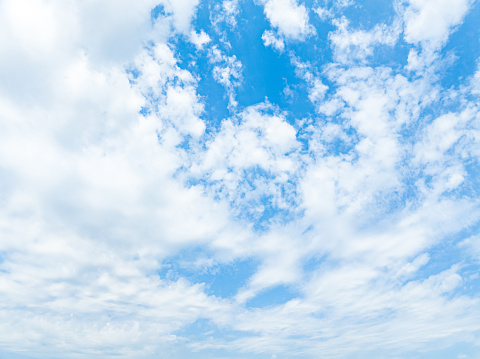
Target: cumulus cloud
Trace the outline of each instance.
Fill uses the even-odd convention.
[[[418,44],[418,43],[437,48],[446,42],[451,31],[462,22],[465,15],[471,6],[471,2],[467,0],[454,1],[450,0],[435,1],[429,0],[409,0],[407,9],[404,14],[405,26],[405,40],[411,43]]]
[[[338,20],[333,20],[333,24],[337,27],[337,31],[330,33],[329,38],[332,44],[336,57],[337,61],[341,62],[345,62],[358,60],[362,61],[373,54],[374,48],[380,45],[392,46],[396,43],[401,31],[400,23],[396,22],[390,26],[383,24],[377,24],[374,28],[369,31],[361,30],[349,30],[349,24],[345,17]]]
[[[288,39],[302,39],[310,35],[315,33],[315,30],[309,22],[309,16],[306,7],[302,4],[299,5],[296,0],[262,0],[262,4],[264,5],[264,12],[273,27],[277,29],[280,34]]]

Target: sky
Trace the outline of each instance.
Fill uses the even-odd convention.
[[[0,0],[0,359],[79,358],[199,359],[372,358],[480,359],[480,1],[467,0]]]

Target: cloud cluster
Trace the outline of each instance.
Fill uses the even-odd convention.
[[[283,46],[281,45],[283,42],[282,38],[289,40],[301,40],[315,33],[315,29],[309,22],[309,16],[307,8],[302,4],[298,4],[297,0],[261,0],[261,2],[264,7],[264,12],[272,27],[276,29],[280,38],[278,38],[270,31],[265,31],[262,37],[266,46],[272,45],[279,51],[283,50]]]

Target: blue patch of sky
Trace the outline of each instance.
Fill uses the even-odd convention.
[[[238,31],[233,34],[229,39],[236,53],[237,58],[241,61],[244,66],[244,71],[245,83],[238,95],[239,100],[246,106],[256,104],[264,101],[266,96],[273,104],[281,104],[282,100],[281,93],[283,89],[284,79],[289,74],[293,75],[289,60],[285,55],[279,54],[270,48],[265,47],[261,38],[265,29],[269,28],[269,24],[263,13],[263,8],[251,2],[245,2],[242,8],[239,16]]]
[[[324,254],[323,256],[318,255],[314,255],[304,261],[302,267],[304,272],[309,274],[312,275],[318,272],[324,264],[327,258]]]
[[[310,12],[309,22],[315,29],[317,33],[309,35],[306,39],[300,41],[288,40],[286,44],[286,49],[292,51],[303,60],[308,60],[310,64],[319,69],[320,69],[322,65],[332,62],[333,58],[333,53],[328,36],[330,32],[335,31],[336,27],[332,24],[330,20],[325,21],[321,19],[314,13]]]
[[[137,68],[136,69],[132,63],[126,70],[127,75],[129,82],[131,85],[135,84],[140,74],[140,72]]]
[[[206,3],[201,3],[197,9],[197,15],[193,24],[198,29],[202,29],[211,37],[212,42],[206,45],[206,50],[202,51],[196,50],[194,46],[183,37],[177,38],[176,45],[177,51],[177,55],[180,61],[179,67],[187,70],[195,74],[199,80],[197,88],[197,93],[201,98],[204,105],[204,113],[202,117],[206,122],[206,134],[214,133],[224,119],[228,118],[231,114],[228,108],[228,98],[225,87],[215,80],[212,73],[214,65],[210,63],[207,54],[208,49],[216,44],[220,48],[223,46],[213,28],[210,21],[210,6]]]
[[[228,98],[224,87],[215,80],[211,74],[211,72],[202,72],[207,75],[202,76],[198,84],[197,93],[200,95],[205,106],[205,111],[203,117],[206,121],[206,133],[208,134],[215,133],[220,126],[223,120],[230,117],[231,114],[228,108]],[[207,67],[206,63],[206,59],[199,59],[198,63],[200,69]]]
[[[291,65],[289,56],[287,52],[279,53],[270,47],[265,47],[261,38],[264,30],[270,27],[263,13],[263,8],[252,2],[247,2],[242,5],[238,18],[239,22],[234,32],[225,26],[226,32],[230,31],[228,39],[234,51],[225,46],[218,38],[213,29],[203,26],[217,45],[221,49],[229,56],[235,55],[242,64],[242,85],[236,90],[236,98],[239,104],[238,110],[263,102],[267,97],[269,102],[280,107],[290,113],[295,113],[296,118],[313,111],[313,106],[308,100],[305,85],[295,74],[295,68]],[[198,72],[204,74],[198,89],[199,94],[207,99],[206,104],[207,113],[218,123],[218,119],[228,115],[227,101],[223,87],[217,84],[211,74],[212,66],[205,59],[203,65]],[[295,94],[293,98],[284,95],[285,85],[295,87]],[[205,23],[205,9],[199,8],[199,24]],[[305,51],[311,51],[310,46],[300,43],[291,46],[303,46]]]
[[[234,49],[234,53],[223,45],[209,23],[209,5],[199,6],[197,17],[197,27],[206,30],[212,38],[214,43],[229,55],[235,55],[242,62],[243,83],[237,90],[236,97],[239,103],[239,109],[262,102],[267,98],[272,103],[279,106],[291,115],[286,117],[292,124],[295,119],[312,116],[315,112],[313,104],[308,100],[308,86],[305,81],[297,76],[290,56],[293,52],[298,55],[300,60],[309,62],[315,71],[321,70],[322,66],[332,61],[332,54],[328,39],[328,32],[335,28],[329,23],[321,21],[315,16],[311,16],[311,21],[317,29],[317,34],[309,37],[306,41],[287,41],[287,51],[280,53],[270,47],[265,47],[261,39],[264,30],[269,28],[269,24],[263,13],[263,8],[252,2],[247,2],[240,8],[239,23],[234,31],[230,33],[228,39]],[[190,70],[189,65],[195,61],[195,72],[200,78],[198,92],[204,100],[207,119],[207,132],[213,131],[223,119],[229,116],[228,101],[225,89],[213,79],[212,73],[213,65],[209,63],[205,53],[197,56],[192,44],[180,39],[176,44],[181,57],[181,66]],[[393,57],[401,59],[405,64],[408,51],[407,47],[398,45],[392,49],[397,53]],[[382,59],[389,59],[392,63],[391,48],[386,47],[383,56],[378,56],[378,64],[382,63]],[[330,88],[331,93],[336,89],[326,79],[322,79]],[[291,90],[291,96],[285,94],[284,89],[288,86]],[[227,33],[229,28],[225,26]]]
[[[300,293],[296,289],[291,286],[283,285],[279,285],[274,287],[266,289],[261,292],[254,297],[250,299],[246,302],[246,308],[262,308],[284,304],[291,300],[300,296]]]
[[[164,7],[162,4],[160,4],[156,6],[151,10],[150,17],[152,24],[160,17],[162,16],[162,17],[166,15]]]
[[[210,295],[225,298],[230,298],[237,294],[238,290],[246,285],[249,278],[255,273],[259,263],[253,258],[246,259],[224,264],[219,264],[206,268],[197,268],[194,264],[197,260],[203,258],[205,252],[199,249],[195,250],[185,250],[178,254],[163,261],[162,269],[157,272],[161,279],[176,280],[183,277],[193,283],[201,283],[205,284],[205,292]]]
[[[192,63],[198,59],[195,46],[183,35],[175,37],[170,41],[170,45],[173,49],[175,54],[175,58],[177,59],[177,66],[182,69],[188,70]]]
[[[207,319],[203,318],[197,320],[188,326],[177,331],[176,332],[177,335],[183,335],[188,333],[188,337],[192,340],[192,339],[197,340],[205,339],[205,337],[209,337],[214,335],[214,333],[216,338],[218,334],[218,327],[212,323]]]
[[[325,22],[316,17],[311,17],[310,22],[316,30],[316,34],[311,35],[303,41],[287,41],[287,49],[292,50],[306,58],[314,65],[320,66],[333,60],[333,53],[328,36],[328,34],[337,28],[329,22]]]
[[[267,98],[272,104],[276,105],[289,112],[295,112],[296,116],[301,116],[304,108],[310,111],[314,110],[312,104],[305,100],[306,96],[296,96],[292,99],[284,97],[284,89],[286,84],[292,86],[303,85],[303,80],[298,79],[295,73],[295,69],[291,64],[287,52],[279,53],[271,47],[265,47],[261,38],[265,29],[269,28],[268,22],[265,18],[261,7],[249,2],[247,2],[242,10],[241,20],[237,27],[249,30],[239,31],[229,39],[235,51],[236,56],[243,64],[244,83],[237,96],[238,101],[244,106],[248,106],[263,102]]]
[[[372,56],[368,58],[368,64],[374,67],[380,66],[383,67],[388,67],[395,71],[395,73],[402,74],[408,78],[409,74],[405,67],[408,63],[408,57],[411,46],[404,41],[402,36],[399,37],[393,46],[385,45],[380,45],[375,47],[374,51]]]
[[[205,273],[196,278],[201,282],[205,283],[206,287],[206,292],[209,294],[224,298],[230,298],[237,294],[238,290],[246,285],[249,279],[256,271],[258,264],[255,260],[249,258],[248,260],[240,261],[225,265],[219,265],[214,269],[216,273]]]
[[[150,114],[151,113],[151,109],[147,106],[141,107],[141,110],[139,112],[142,116],[146,116]]]

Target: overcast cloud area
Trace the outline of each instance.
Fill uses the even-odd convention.
[[[473,0],[51,0],[0,0],[0,359],[43,358],[199,358],[208,359],[235,358],[391,358],[480,359],[480,2]]]

